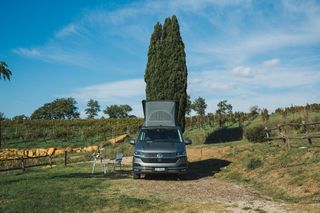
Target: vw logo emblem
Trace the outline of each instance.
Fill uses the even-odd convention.
[[[158,153],[157,156],[157,158],[162,158],[164,156],[160,153]]]

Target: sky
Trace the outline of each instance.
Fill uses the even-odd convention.
[[[273,111],[279,107],[320,102],[320,1],[304,0],[300,1],[292,0],[267,1],[259,0],[170,0],[135,1],[69,0],[30,0],[26,1],[14,0],[0,0],[0,39],[0,61],[5,61],[13,73],[11,81],[0,80],[0,111],[7,117],[24,114],[30,116],[35,109],[57,98],[70,97],[75,98],[81,115],[85,117],[84,110],[89,99],[98,100],[102,110],[113,104],[129,104],[133,109],[131,114],[142,116],[141,100],[145,98],[144,74],[147,61],[147,51],[153,27],[157,22],[163,23],[166,17],[177,16],[180,26],[181,35],[184,42],[188,72],[188,92],[193,100],[199,96],[204,97],[208,105],[206,112],[215,112],[218,101],[225,100],[232,104],[234,111],[249,111],[250,107],[255,105]]]

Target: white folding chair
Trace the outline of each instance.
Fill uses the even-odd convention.
[[[112,172],[114,172],[116,166],[120,166],[120,171],[121,169],[121,165],[123,157],[123,155],[124,154],[121,153],[117,154],[115,159],[114,159]]]
[[[101,172],[102,170],[105,175],[107,171],[106,161],[105,157],[103,157],[99,152],[97,153],[93,153],[92,155],[94,159],[92,169],[92,174],[93,174],[95,170],[96,162],[98,160],[100,160],[100,164]]]

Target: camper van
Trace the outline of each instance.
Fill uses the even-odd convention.
[[[144,114],[144,125],[141,127],[136,141],[133,140],[129,143],[135,146],[133,158],[133,179],[139,179],[142,174],[157,173],[178,174],[182,175],[187,173],[187,166],[188,168],[186,149],[185,145],[191,144],[192,140],[184,140],[180,127],[177,124],[177,112],[176,103],[172,101],[144,101],[142,102]]]

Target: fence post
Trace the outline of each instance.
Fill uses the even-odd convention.
[[[280,133],[283,143],[285,143],[287,145],[288,149],[290,149],[290,145],[289,141],[285,135],[285,132],[283,127],[282,129],[280,124],[278,124],[278,129]]]
[[[23,173],[25,170],[25,160],[23,156],[21,159],[21,166]]]
[[[306,136],[307,139],[309,144],[312,146],[313,145],[312,142],[311,138],[309,134],[309,129],[306,124],[305,121],[302,121],[302,124],[300,125],[302,125],[305,132]]]
[[[49,159],[50,168],[52,168],[52,155],[48,155]]]
[[[64,152],[64,166],[67,166],[67,149],[65,149]]]
[[[271,142],[270,138],[269,140],[270,136],[269,131],[267,126],[266,125],[265,129],[267,140],[270,144]]]

